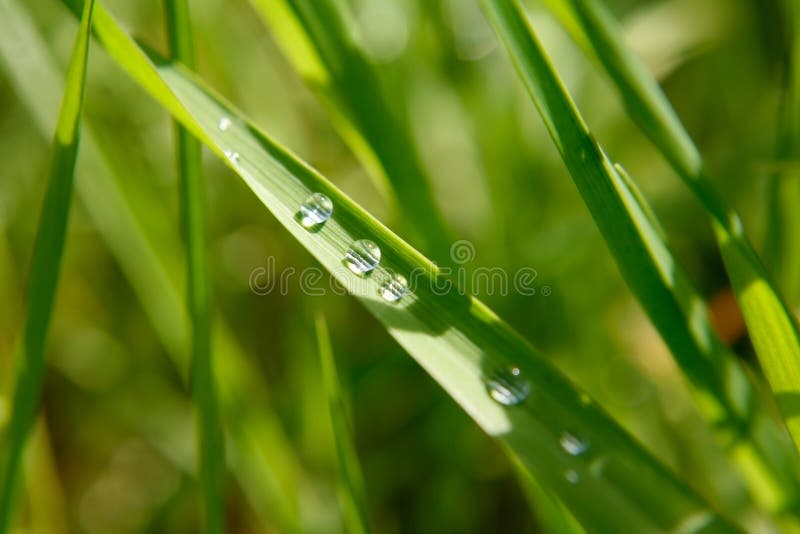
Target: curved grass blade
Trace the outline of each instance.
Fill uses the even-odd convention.
[[[319,314],[315,322],[318,349],[325,390],[327,395],[329,414],[339,473],[339,497],[343,511],[344,519],[347,532],[351,534],[367,534],[371,531],[366,496],[363,479],[345,407],[325,317]]]
[[[35,422],[46,366],[46,340],[57,290],[71,203],[75,166],[78,151],[92,17],[94,6],[93,0],[89,0],[84,6],[79,29],[74,44],[58,121],[54,138],[50,180],[44,200],[31,262],[28,290],[28,306],[21,347],[18,358],[11,417],[6,433],[6,447],[0,491],[0,534],[8,532],[13,520],[15,493],[21,460],[27,439]]]
[[[624,42],[612,16],[599,0],[570,0],[570,4],[593,50],[612,79],[631,116],[662,153],[702,204],[712,221],[714,230],[726,267],[763,370],[769,382],[796,446],[800,445],[800,412],[797,407],[800,396],[800,333],[796,319],[786,305],[744,234],[740,217],[725,202],[709,181],[699,152],[655,80]]]
[[[213,352],[217,355],[214,374],[232,445],[230,452],[231,467],[249,503],[264,524],[276,526],[281,532],[297,532],[301,530],[301,521],[297,507],[298,479],[301,475],[299,463],[277,417],[267,408],[270,404],[265,386],[222,320],[216,320],[213,334]],[[180,278],[162,261],[166,253],[147,237],[142,230],[136,210],[119,187],[113,171],[94,138],[90,125],[84,125],[81,137],[81,154],[76,191],[88,213],[141,303],[165,349],[182,375],[187,376],[186,344],[188,319],[174,280]],[[59,110],[47,105],[57,99],[58,90],[64,83],[42,37],[27,14],[11,0],[0,0],[0,58],[23,103],[30,109],[33,124],[44,136],[53,130]],[[178,241],[170,237],[164,239],[168,243]]]
[[[241,114],[215,96],[184,68],[143,52],[117,25],[105,11],[99,8],[94,25],[97,36],[117,63],[193,134],[228,163],[295,238],[357,298],[488,434],[497,438],[511,456],[558,495],[580,521],[600,529],[632,529],[642,533],[684,528],[687,524],[707,532],[737,530],[647,452],[513,330],[480,302],[464,294],[430,262],[345,196],[329,182],[246,121]],[[297,221],[299,205],[313,192],[320,192],[332,199],[335,215],[314,232],[309,231]],[[356,239],[371,239],[382,251],[380,265],[364,278],[356,275],[342,263]],[[380,290],[392,270],[413,280],[412,291],[393,304],[382,299]],[[568,429],[593,445],[576,455],[562,446],[561,438]],[[230,127],[222,131],[217,126],[221,116],[231,119]]]
[[[644,198],[622,168],[613,164],[595,141],[547,58],[525,16],[523,9],[516,0],[483,0],[486,10],[534,101],[572,177],[615,259],[620,271],[695,389],[701,409],[713,425],[718,439],[750,483],[760,489],[759,494],[776,507],[785,505],[793,495],[796,484],[791,476],[782,472],[771,452],[771,446],[780,435],[769,415],[757,405],[744,368],[713,333],[705,303],[669,250],[665,236]],[[768,439],[764,442],[764,428]]]
[[[198,466],[204,504],[205,532],[212,534],[224,532],[225,515],[224,510],[224,439],[213,372],[211,336],[212,326],[212,303],[210,275],[207,254],[205,211],[206,200],[202,172],[201,144],[187,131],[176,123],[176,155],[179,177],[182,223],[187,252],[187,280],[191,338],[191,390],[197,413],[196,424],[198,431]],[[172,57],[190,68],[194,66],[193,41],[187,0],[168,0],[165,4],[168,35]]]
[[[325,106],[335,126],[381,189],[390,193],[394,210],[415,212],[415,218],[406,218],[414,231],[412,242],[420,243],[422,250],[441,255],[443,262],[449,247],[446,226],[434,199],[425,173],[416,151],[412,134],[406,120],[393,107],[378,71],[361,49],[353,33],[355,23],[346,3],[338,0],[250,0],[262,20],[272,29],[274,36],[288,59]]]

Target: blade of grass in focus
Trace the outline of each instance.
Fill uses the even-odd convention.
[[[726,268],[762,367],[769,382],[796,446],[800,443],[800,412],[796,408],[800,392],[800,334],[796,319],[785,303],[746,237],[738,214],[727,206],[708,178],[699,152],[655,80],[621,38],[622,34],[611,15],[599,0],[569,0],[573,12],[597,57],[613,81],[631,116],[658,148],[701,203],[710,217]]]
[[[217,319],[212,337],[216,380],[232,446],[230,452],[231,467],[249,503],[264,524],[275,526],[282,532],[298,532],[301,528],[297,500],[300,472],[299,462],[277,418],[269,408],[270,403],[265,386],[255,368],[246,358],[224,321]],[[113,170],[97,143],[90,126],[83,127],[76,191],[88,213],[141,303],[159,338],[181,374],[186,376],[188,364],[186,357],[188,319],[174,280],[179,279],[178,274],[169,270],[163,260],[168,254],[143,232],[139,219],[149,207],[132,204],[120,188]],[[21,100],[30,110],[35,127],[44,135],[51,135],[59,110],[51,106],[64,83],[44,40],[32,20],[14,0],[0,0],[0,59]],[[177,239],[164,239],[168,243]]]
[[[222,424],[220,420],[216,388],[213,372],[211,336],[212,328],[212,303],[210,273],[207,255],[205,212],[206,199],[202,173],[202,156],[200,143],[184,128],[176,124],[176,155],[180,187],[181,217],[187,254],[187,301],[189,313],[191,337],[190,386],[197,413],[196,424],[198,439],[198,467],[203,497],[205,532],[215,534],[225,531],[224,497],[225,459]],[[172,57],[190,68],[194,67],[194,48],[187,0],[168,0],[165,4],[168,35]]]
[[[83,7],[80,25],[71,56],[60,112],[52,147],[51,175],[41,211],[28,282],[27,311],[13,390],[10,422],[7,427],[3,460],[2,485],[0,489],[0,534],[5,534],[12,527],[17,481],[25,445],[35,421],[46,368],[46,342],[59,280],[60,269],[69,219],[75,168],[79,143],[91,25],[94,1],[88,0]]]
[[[324,387],[326,392],[332,433],[336,454],[339,477],[339,496],[347,532],[351,534],[366,534],[371,532],[364,482],[355,447],[335,363],[326,321],[323,315],[319,314],[316,319],[315,326]]]
[[[459,291],[437,268],[322,177],[261,132],[182,67],[142,51],[100,7],[94,25],[97,36],[115,61],[217,156],[224,159],[295,238],[356,297],[488,434],[498,439],[511,456],[558,495],[580,521],[604,529],[628,528],[641,532],[671,530],[691,524],[707,532],[737,530],[648,453],[592,401],[483,304]],[[356,239],[371,239],[382,251],[380,265],[367,277],[359,277],[341,263]],[[333,200],[334,216],[311,233],[297,221],[299,207],[312,192],[321,192]],[[415,281],[412,291],[393,304],[383,299],[379,290],[392,270]],[[592,446],[577,455],[561,444],[565,432],[575,433]],[[225,129],[217,127],[222,117],[231,121]]]
[[[757,407],[745,370],[713,332],[705,303],[669,250],[663,233],[646,201],[622,167],[612,163],[594,139],[548,59],[517,0],[483,0],[486,10],[540,113],[569,171],[609,248],[627,284],[636,296],[696,391],[701,409],[712,424],[719,440],[746,479],[757,489],[755,495],[775,508],[783,506],[794,497],[794,479],[782,472],[771,452],[772,438],[780,435],[768,415]],[[762,441],[764,428],[770,433],[770,424],[773,428],[767,444]]]
[[[287,58],[324,105],[335,126],[381,189],[392,191],[390,199],[397,214],[413,212],[415,216],[400,219],[411,225],[414,232],[412,242],[419,242],[421,249],[443,262],[450,245],[446,225],[437,206],[415,147],[411,130],[403,114],[395,110],[379,72],[362,50],[353,31],[357,24],[346,3],[338,0],[251,0],[252,4],[277,41]]]

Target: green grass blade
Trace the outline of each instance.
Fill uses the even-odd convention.
[[[339,491],[346,529],[351,534],[366,534],[371,532],[365,489],[362,475],[345,406],[332,349],[326,321],[320,313],[315,322],[318,349],[325,389],[327,395],[329,414],[339,473]]]
[[[276,416],[267,408],[270,404],[264,383],[222,320],[216,320],[213,337],[217,386],[231,441],[231,466],[250,505],[263,522],[285,532],[297,532],[301,529],[297,502],[299,462]],[[86,210],[140,301],[160,340],[181,374],[187,375],[187,317],[175,281],[181,277],[162,260],[168,254],[163,246],[159,247],[143,232],[139,221],[146,206],[139,208],[130,202],[119,186],[113,170],[94,137],[90,125],[84,125],[81,137],[81,155],[76,190]],[[0,0],[0,59],[22,102],[30,109],[32,122],[44,137],[51,135],[57,120],[58,108],[49,104],[57,101],[60,87],[64,87],[64,81],[41,35],[30,18],[13,0]],[[165,243],[178,242],[177,238],[165,236]]]
[[[762,367],[776,397],[783,416],[796,445],[800,444],[800,412],[796,409],[800,386],[800,334],[796,319],[786,305],[744,234],[740,217],[725,204],[706,176],[700,154],[655,80],[624,42],[614,20],[599,0],[571,0],[571,5],[594,51],[616,86],[631,116],[659,149],[702,204],[711,219],[724,261]]]
[[[761,488],[760,494],[776,506],[784,505],[794,492],[783,487],[796,485],[791,476],[781,472],[762,441],[761,428],[771,426],[769,416],[754,405],[754,392],[740,363],[715,336],[710,324],[706,305],[670,252],[663,233],[646,201],[621,167],[612,163],[595,141],[547,58],[517,1],[499,0],[484,0],[485,7],[532,97],[569,171],[629,286],[638,299],[698,394],[700,408],[716,429],[717,437],[751,483]],[[780,436],[774,427],[769,437]]]
[[[7,444],[0,490],[0,533],[7,533],[13,520],[15,490],[25,444],[33,426],[38,409],[40,394],[46,369],[46,341],[57,289],[69,218],[83,104],[91,24],[94,2],[89,0],[84,6],[79,30],[74,44],[58,121],[54,138],[50,180],[43,204],[30,270],[27,311],[14,388],[11,418],[7,430]]]
[[[794,245],[800,241],[800,213],[796,208],[800,199],[800,182],[797,170],[792,164],[797,158],[800,145],[800,6],[789,0],[780,3],[789,36],[789,41],[784,61],[785,69],[783,73],[781,101],[778,111],[778,139],[775,155],[777,167],[768,177],[767,190],[766,228],[762,254],[766,266],[776,279],[790,303],[796,306],[800,300],[800,248]]]
[[[266,136],[181,67],[144,53],[117,25],[105,11],[99,8],[93,27],[109,54],[153,97],[218,156],[223,157],[290,233],[383,324],[386,329],[439,383],[486,432],[500,441],[510,454],[561,498],[579,520],[603,530],[625,528],[646,532],[683,528],[688,523],[712,532],[734,529],[700,498],[660,464],[522,338],[480,302],[459,292],[445,276],[430,262],[349,199],[324,178]],[[358,277],[341,264],[345,254],[355,239],[370,238],[383,252],[380,266],[367,278]],[[334,216],[315,232],[306,231],[296,220],[299,206],[312,190],[328,195],[334,203]],[[390,270],[408,275],[415,287],[399,304],[388,304],[379,295],[379,288]],[[516,406],[504,406],[495,401],[486,387],[490,379],[511,382],[515,388],[530,388],[530,398]],[[591,452],[570,456],[559,443],[568,430],[591,442]],[[222,132],[217,126],[221,116],[230,118],[231,126]],[[519,375],[509,375],[512,365]]]
[[[420,243],[422,250],[441,255],[443,262],[450,245],[445,225],[432,194],[407,121],[395,109],[378,71],[361,49],[352,31],[356,25],[346,3],[339,0],[250,0],[260,17],[269,27],[288,59],[325,106],[335,126],[381,189],[390,189],[395,210],[415,212],[415,217],[408,220],[414,232],[412,242]]]
[[[198,466],[202,491],[206,532],[214,534],[224,532],[225,517],[224,506],[224,438],[219,413],[215,380],[213,375],[211,350],[212,312],[211,282],[207,254],[205,211],[206,200],[202,172],[201,144],[177,123],[176,128],[176,154],[179,177],[182,221],[187,252],[187,268],[188,306],[191,325],[191,389],[197,415],[196,424],[198,431]],[[194,66],[192,33],[187,0],[168,0],[165,5],[168,35],[172,57],[190,68]]]

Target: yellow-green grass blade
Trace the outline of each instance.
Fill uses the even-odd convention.
[[[105,11],[99,8],[93,28],[110,55],[154,98],[219,157],[223,157],[297,241],[376,317],[392,336],[413,356],[486,432],[500,441],[509,454],[560,497],[581,522],[606,529],[626,528],[644,532],[670,530],[690,524],[708,532],[736,530],[711,509],[706,502],[660,464],[521,337],[480,302],[460,292],[438,269],[316,172],[265,135],[180,66],[144,53],[117,25]],[[356,239],[371,239],[383,251],[380,265],[367,278],[358,276],[343,265],[343,259]],[[335,215],[312,233],[297,221],[299,207],[312,191],[323,193],[333,201]],[[414,280],[412,291],[395,304],[382,299],[379,290],[392,270]],[[578,454],[561,444],[567,431],[592,446]],[[217,127],[222,116],[232,121],[224,131]],[[495,399],[510,399],[523,400],[514,406],[500,403]]]
[[[599,0],[570,0],[570,4],[592,49],[613,81],[631,116],[659,149],[702,204],[712,221],[715,234],[730,278],[761,365],[774,393],[796,446],[800,441],[800,413],[797,409],[797,399],[800,394],[800,334],[795,316],[791,313],[746,237],[739,216],[725,202],[709,181],[699,152],[655,80],[621,38],[621,34],[611,15]]]
[[[221,357],[215,359],[215,376],[220,394],[221,408],[228,421],[227,429],[232,443],[230,454],[231,466],[251,506],[265,524],[274,525],[284,532],[299,532],[301,522],[297,505],[299,463],[276,416],[266,408],[270,404],[264,384],[223,321],[218,320],[214,326],[213,351]],[[162,260],[167,254],[145,235],[139,222],[143,210],[130,203],[119,186],[114,170],[103,154],[90,128],[85,126],[82,133],[79,171],[75,185],[77,194],[140,301],[159,338],[180,372],[186,377],[188,366],[187,356],[188,318],[174,281],[180,277]],[[29,108],[35,128],[45,135],[53,131],[59,110],[51,105],[64,82],[44,41],[30,18],[14,0],[0,0],[0,60],[23,103]]]
[[[794,492],[783,487],[795,485],[792,476],[781,472],[770,454],[773,436],[781,437],[766,413],[758,408],[744,369],[712,332],[705,303],[669,250],[663,232],[644,198],[622,168],[613,164],[595,141],[536,38],[521,6],[516,0],[483,0],[486,10],[532,97],[572,177],[615,259],[624,278],[696,390],[700,407],[717,431],[717,435],[751,485],[759,487],[758,496],[776,507],[784,505]],[[770,435],[765,446],[762,431],[765,427]]]
[[[91,26],[94,2],[89,0],[84,6],[68,69],[67,79],[52,147],[51,174],[40,216],[28,283],[27,310],[21,346],[17,361],[10,420],[5,433],[0,494],[0,534],[5,534],[12,526],[16,488],[23,452],[37,414],[41,389],[46,369],[46,342],[58,285],[61,264],[69,219],[75,168],[79,144]]]
[[[371,530],[366,495],[362,474],[343,397],[326,321],[323,315],[319,314],[316,319],[315,325],[318,349],[324,385],[328,403],[328,411],[336,455],[339,478],[339,495],[346,529],[349,534],[368,534]]]
[[[381,79],[380,73],[361,49],[353,33],[355,22],[347,4],[339,0],[250,0],[264,22],[268,25],[284,54],[325,106],[335,126],[381,189],[391,191],[390,200],[397,213],[414,212],[415,218],[407,218],[413,232],[412,243],[419,243],[424,251],[442,256],[444,262],[449,245],[446,226],[434,199],[426,175],[415,148],[411,131],[406,119],[398,111]]]
[[[218,404],[215,380],[213,374],[211,335],[212,327],[212,304],[210,270],[208,259],[205,216],[206,198],[203,180],[201,144],[186,130],[176,123],[176,158],[179,177],[182,225],[187,254],[187,304],[189,313],[191,337],[190,386],[197,414],[196,418],[199,476],[203,501],[205,532],[212,534],[225,532],[224,496],[224,439]],[[194,48],[187,0],[166,0],[167,31],[172,57],[190,68],[194,67]]]

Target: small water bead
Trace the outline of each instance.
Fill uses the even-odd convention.
[[[226,150],[224,153],[228,160],[235,165],[238,165],[240,157],[238,152]]]
[[[407,280],[404,276],[388,271],[387,277],[381,285],[379,289],[379,293],[383,299],[389,302],[395,302],[399,300],[409,292],[408,284]]]
[[[218,129],[222,131],[226,131],[232,124],[232,120],[227,117],[222,117],[219,121],[218,125]]]
[[[564,451],[573,456],[578,456],[586,452],[589,447],[588,441],[570,432],[564,432],[560,439],[560,445]]]
[[[497,402],[505,406],[515,406],[521,404],[529,395],[531,391],[531,385],[525,378],[519,368],[515,367],[499,369],[487,378],[486,382],[486,386],[490,396]]]
[[[309,229],[322,224],[328,220],[331,216],[333,211],[333,203],[327,196],[321,193],[314,193],[306,199],[300,207],[300,222],[303,227]]]
[[[564,474],[566,480],[572,484],[577,484],[580,480],[580,475],[574,470],[567,470]]]
[[[366,275],[375,269],[380,262],[381,252],[378,246],[370,240],[363,239],[355,242],[347,252],[344,258],[344,264],[354,273],[358,275]]]

